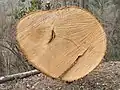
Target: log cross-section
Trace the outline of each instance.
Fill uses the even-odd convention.
[[[105,53],[106,49],[106,38],[105,33],[100,23],[99,22],[92,14],[85,10],[75,7],[66,7],[64,8],[55,10],[35,12],[21,19],[17,26],[17,34],[16,38],[20,46],[20,48],[23,53],[26,57],[30,63],[42,72],[54,78],[60,78],[61,80],[70,81],[76,80],[84,76],[90,72],[99,64],[103,57]]]

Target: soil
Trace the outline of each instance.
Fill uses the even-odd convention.
[[[102,62],[99,66],[86,76],[83,78],[73,82],[69,83],[53,79],[41,73],[37,75],[32,76],[24,78],[25,79],[18,79],[13,81],[9,81],[5,83],[1,84],[0,85],[0,90],[120,90],[120,61],[111,61],[107,62]]]

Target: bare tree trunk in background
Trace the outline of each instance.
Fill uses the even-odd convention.
[[[81,7],[85,8],[84,7],[84,4],[85,0],[81,0]]]
[[[67,0],[63,0],[63,4],[66,8],[67,4]]]

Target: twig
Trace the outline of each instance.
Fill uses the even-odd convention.
[[[28,71],[26,72],[20,73],[9,75],[4,76],[0,77],[0,84],[4,83],[5,82],[17,79],[20,79],[31,76],[31,75],[35,75],[40,73],[40,71],[39,71],[35,69],[35,70]]]

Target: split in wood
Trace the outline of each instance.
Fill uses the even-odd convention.
[[[56,36],[54,30],[54,28],[51,33],[51,36],[49,42],[48,40],[48,44],[52,42],[55,38]]]

